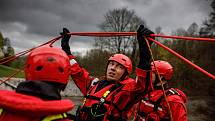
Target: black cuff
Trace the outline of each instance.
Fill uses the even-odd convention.
[[[140,47],[139,48],[139,61],[138,68],[145,70],[151,70],[151,57],[150,52],[147,46],[142,46]]]
[[[64,38],[61,40],[61,44],[62,50],[64,50],[67,55],[71,55],[71,53],[69,43],[68,38]]]

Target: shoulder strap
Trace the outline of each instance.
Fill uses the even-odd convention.
[[[154,106],[153,111],[157,111],[159,106],[160,106],[160,104],[161,102],[164,97],[163,95],[161,96],[160,97],[155,103],[154,101]],[[171,88],[172,89],[169,89],[165,92],[166,96],[173,95],[179,95],[180,97],[180,95],[175,89]]]
[[[106,101],[106,99],[111,92],[112,92],[121,86],[120,84],[116,84],[112,86],[112,88],[111,86],[109,90],[105,91],[105,92],[101,98],[91,95],[88,93],[85,97],[84,102],[85,104],[86,99],[89,99],[97,100],[101,101],[99,103],[103,104],[104,103],[110,104],[111,102],[110,101]],[[92,90],[88,91],[91,92],[91,91]]]

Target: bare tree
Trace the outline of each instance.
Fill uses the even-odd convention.
[[[105,20],[99,25],[100,30],[106,32],[135,32],[140,24],[145,24],[145,23],[141,18],[137,16],[133,10],[129,10],[126,8],[119,8],[121,9],[116,9],[108,11],[104,16]],[[135,37],[128,36],[126,37],[106,37],[96,38],[95,41],[96,42],[95,45],[101,49],[105,49],[115,53],[126,53],[130,52],[133,57],[135,56],[137,48],[137,41]]]
[[[193,23],[188,27],[187,31],[188,35],[193,36],[198,36],[199,32],[199,27],[195,22]]]

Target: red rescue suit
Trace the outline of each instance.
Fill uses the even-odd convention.
[[[154,91],[150,91],[140,102],[135,105],[135,117],[134,121],[170,121],[170,115],[169,117],[168,107],[163,95],[163,91],[161,90],[152,90]],[[182,90],[170,88],[165,90],[165,94],[167,95],[167,99],[171,109],[173,121],[187,121],[187,112],[185,104],[187,101],[186,95],[181,91]],[[143,70],[139,70],[140,74],[141,74]]]
[[[141,98],[140,97],[141,95],[144,91],[145,87],[144,80],[146,76],[143,76],[142,80],[140,81],[139,79],[136,81],[130,78],[127,78],[117,83],[110,83],[108,81],[104,80],[99,81],[95,82],[96,79],[89,76],[89,73],[84,69],[79,66],[78,63],[74,63],[74,60],[71,60],[72,65],[71,70],[71,75],[75,83],[79,88],[85,97],[85,100],[83,104],[77,112],[78,116],[77,115],[78,120],[82,121],[83,120],[100,120],[107,121],[111,119],[114,120],[127,120],[127,114],[134,104],[138,102]],[[104,83],[109,83],[105,86],[99,90],[96,89],[98,89],[100,85],[104,85]]]
[[[162,90],[156,90],[149,93],[149,94],[137,104],[136,105],[136,113],[135,120],[133,121],[170,121],[167,104],[163,96],[163,94]],[[167,99],[169,103],[171,109],[173,121],[187,121],[187,112],[183,99],[181,98],[182,92],[180,91],[179,95],[177,94],[173,94],[174,93],[178,93],[179,91],[180,90],[171,89],[165,91],[167,92],[165,93],[169,92],[169,94],[167,94]],[[169,91],[173,91],[173,90],[175,91],[171,94]],[[186,98],[185,96],[184,98]],[[175,92],[176,91],[178,92]]]
[[[51,100],[47,101],[33,96],[25,95],[11,91],[4,90],[0,90],[0,121],[52,121],[56,120],[61,121],[70,121],[67,116],[66,112],[70,111],[74,106],[74,104],[69,100]]]

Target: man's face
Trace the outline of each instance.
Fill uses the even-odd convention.
[[[126,70],[124,66],[115,61],[110,61],[107,67],[107,70],[106,75],[107,81],[119,81],[122,76],[125,72]]]

